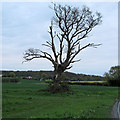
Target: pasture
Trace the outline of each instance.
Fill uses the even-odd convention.
[[[111,116],[112,107],[116,100],[118,96],[118,88],[116,87],[102,86],[94,86],[70,85],[71,89],[71,91],[67,93],[62,93],[52,94],[46,91],[42,91],[47,87],[47,83],[41,82],[34,80],[29,80],[21,79],[20,82],[16,83],[3,83],[2,88],[2,102],[3,106],[2,115],[3,118],[67,118],[71,119],[76,118],[110,118]]]

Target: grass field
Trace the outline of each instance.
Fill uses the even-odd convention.
[[[41,90],[46,88],[47,87],[47,83],[43,83],[38,81],[30,80],[21,80],[20,82],[16,83],[3,83],[3,110],[2,112],[3,118],[73,118],[109,118],[111,117],[111,113],[112,107],[116,100],[118,95],[118,89],[117,87],[99,86],[92,86],[72,85],[70,86],[72,91],[68,93],[62,93],[52,94],[46,91],[41,91]]]

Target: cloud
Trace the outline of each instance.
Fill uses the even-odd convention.
[[[37,59],[27,63],[21,64],[23,60],[23,52],[29,48],[39,48],[42,50],[49,50],[42,46],[42,44],[46,42],[45,41],[50,39],[50,37],[47,31],[48,31],[51,19],[54,14],[53,13],[53,9],[52,11],[49,7],[50,3],[38,2],[28,2],[17,3],[11,2],[13,3],[3,3],[2,8],[2,21],[3,19],[2,28],[2,34],[3,40],[2,44],[3,50],[2,54],[3,58],[3,69],[24,70],[30,69],[35,70],[53,70],[53,68],[49,61],[42,59],[41,60]],[[96,49],[92,48],[88,48],[80,53],[76,58],[77,59],[81,58],[82,59],[79,63],[75,63],[70,71],[78,73],[80,73],[97,74],[102,75],[109,70],[110,67],[115,65],[117,64],[118,50],[118,26],[117,21],[118,23],[117,10],[117,3],[115,2],[109,3],[108,1],[107,3],[103,2],[89,2],[85,3],[75,2],[66,3],[60,3],[63,4],[69,4],[73,6],[74,5],[78,7],[80,7],[85,4],[87,6],[95,12],[96,10],[100,12],[102,14],[103,18],[103,23],[97,27],[92,31],[87,39],[83,40],[82,45],[83,45],[88,42],[101,43],[103,44]]]

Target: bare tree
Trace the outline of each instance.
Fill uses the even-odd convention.
[[[31,48],[26,51],[24,55],[24,59],[27,61],[29,61],[35,58],[44,58],[48,59],[53,65],[54,67],[54,77],[53,82],[54,88],[55,90],[58,86],[60,82],[60,79],[59,79],[62,73],[66,70],[71,68],[72,67],[71,64],[77,62],[81,60],[74,60],[77,55],[83,50],[88,47],[96,47],[100,45],[100,44],[89,43],[83,46],[81,46],[81,41],[85,39],[84,38],[88,37],[88,35],[94,27],[98,25],[102,22],[101,18],[102,18],[101,14],[98,12],[97,12],[93,14],[89,8],[85,6],[80,10],[79,8],[66,5],[64,6],[53,4],[53,8],[55,15],[51,21],[51,25],[49,27],[49,32],[51,40],[50,41],[46,41],[45,45],[44,43],[43,45],[51,49],[53,54],[52,56],[50,53],[36,49]],[[59,47],[55,45],[55,41],[57,40],[59,41],[58,43]]]

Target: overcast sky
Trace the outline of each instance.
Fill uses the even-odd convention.
[[[24,51],[30,48],[38,48],[42,50],[45,49],[41,44],[46,42],[44,41],[49,40],[50,40],[50,37],[48,33],[48,28],[50,24],[51,19],[54,15],[53,11],[48,7],[52,4],[49,2],[29,2],[15,3],[13,2],[9,3],[5,2],[7,3],[2,3],[2,62],[2,69],[5,70],[53,70],[52,64],[48,61],[44,59],[36,59],[30,62],[25,62],[27,63],[22,64]],[[88,42],[101,43],[103,44],[97,48],[88,48],[81,52],[76,58],[80,59],[82,60],[78,63],[73,64],[73,68],[69,70],[70,72],[87,74],[102,75],[106,72],[108,72],[111,66],[114,66],[118,64],[118,3],[116,2],[85,2],[87,3],[79,2],[70,2],[72,3],[65,2],[67,3],[62,3],[60,4],[64,4],[80,7],[84,5],[88,6],[93,12],[99,11],[102,15],[103,16],[102,20],[103,20],[102,24],[98,26],[90,33],[88,38],[87,39]],[[47,49],[46,47],[46,51],[50,51]]]

